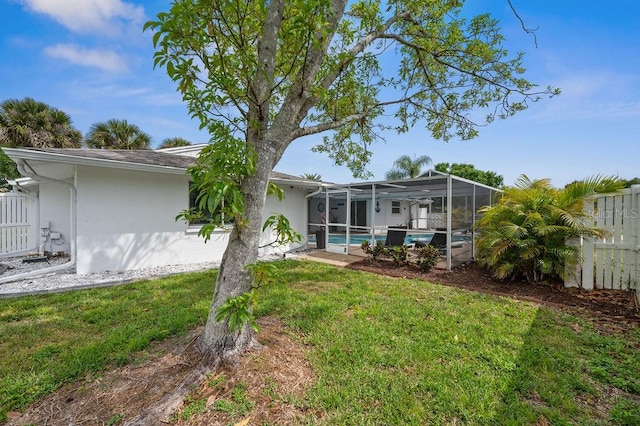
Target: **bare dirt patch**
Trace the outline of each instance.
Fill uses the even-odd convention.
[[[299,424],[304,416],[312,415],[319,417],[323,414],[311,412],[304,405],[304,392],[315,380],[314,373],[305,356],[306,346],[276,318],[260,318],[258,339],[265,347],[260,350],[252,351],[245,355],[236,366],[226,367],[215,372],[190,395],[181,412],[175,415],[172,423],[183,426],[204,425],[254,425],[267,424],[288,425]],[[22,413],[9,413],[8,425],[116,425],[123,424],[163,395],[175,389],[197,363],[199,357],[193,348],[193,343],[202,330],[198,329],[187,336],[167,340],[156,345],[133,363],[65,386],[34,404]],[[640,325],[640,317],[632,292],[620,290],[599,290],[588,292],[577,289],[565,289],[560,283],[534,284],[519,282],[502,282],[493,278],[475,264],[465,265],[450,272],[435,269],[426,274],[413,266],[398,267],[387,261],[372,263],[363,259],[349,268],[397,277],[416,278],[440,284],[525,300],[588,316],[599,330],[608,333],[624,332]]]
[[[174,425],[226,425],[248,421],[244,424],[276,424],[280,425],[299,424],[295,421],[306,412],[301,404],[306,388],[315,380],[313,371],[305,356],[305,346],[295,338],[279,320],[269,317],[258,320],[261,330],[257,338],[265,348],[247,353],[236,366],[228,366],[217,371],[190,396],[183,409],[184,414],[176,414]],[[90,377],[65,386],[34,404],[22,413],[9,413],[8,425],[114,425],[123,424],[163,395],[175,389],[197,363],[197,354],[192,344],[202,330],[198,329],[189,336],[171,339],[154,346],[145,357],[129,365],[109,371],[98,377]]]

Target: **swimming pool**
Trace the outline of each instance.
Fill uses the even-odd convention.
[[[422,241],[428,243],[433,236],[433,233],[422,233],[418,234],[408,234],[405,238],[405,244],[410,244],[416,241]],[[350,245],[361,245],[362,241],[371,241],[371,236],[368,234],[352,234],[350,237]],[[346,234],[329,234],[329,244],[346,244]],[[386,239],[386,235],[376,235],[375,240],[384,243]],[[309,235],[309,242],[316,242],[316,238],[314,234]]]

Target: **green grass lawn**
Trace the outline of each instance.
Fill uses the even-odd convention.
[[[320,422],[310,418],[308,423],[335,424],[532,424],[545,420],[550,424],[640,424],[640,330],[613,336],[599,334],[588,320],[525,303],[412,280],[394,279],[307,262],[283,261],[278,263],[278,282],[261,289],[256,314],[279,316],[310,348],[309,357],[318,378],[302,403],[324,413]],[[0,420],[10,410],[17,410],[63,384],[131,360],[153,341],[182,333],[202,323],[206,319],[215,272],[190,274],[118,287],[27,298],[0,300]]]

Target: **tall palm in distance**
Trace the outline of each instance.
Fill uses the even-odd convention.
[[[82,134],[72,126],[72,122],[70,116],[64,112],[39,101],[27,97],[21,100],[15,99],[9,99],[0,103],[0,146],[9,147],[64,148],[79,148],[82,144]],[[0,148],[0,191],[10,190],[7,180],[16,178],[20,176],[15,164]]]
[[[72,121],[69,115],[62,111],[28,97],[23,99],[10,99],[3,101],[0,105],[0,145],[10,147],[62,148],[79,148],[82,144],[82,133],[72,126]]]
[[[418,177],[421,173],[423,167],[433,163],[430,157],[426,155],[412,158],[406,154],[394,161],[392,169],[386,173],[386,180],[397,180]]]
[[[151,136],[144,132],[136,125],[129,123],[125,120],[111,119],[105,122],[94,123],[87,134],[85,140],[86,145],[90,148],[99,149],[143,150],[150,148]]]
[[[171,148],[176,147],[189,146],[193,144],[190,141],[185,139],[181,137],[171,137],[163,140],[158,149]]]
[[[306,173],[301,175],[302,178],[307,180],[316,181],[322,181],[322,178],[320,174],[316,173]]]

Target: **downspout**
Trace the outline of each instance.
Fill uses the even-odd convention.
[[[27,176],[38,182],[48,182],[69,187],[70,195],[70,234],[69,241],[70,261],[63,264],[11,276],[0,279],[0,283],[15,281],[44,274],[68,269],[76,264],[77,257],[76,236],[77,214],[76,215],[77,195],[77,189],[72,183],[44,176],[38,175],[36,171],[29,164],[26,160],[21,159],[16,162],[18,170],[23,176]]]
[[[446,238],[446,270],[451,272],[452,268],[452,255],[451,251],[452,229],[452,175],[448,173],[447,178],[447,206],[446,225],[447,229]]]
[[[372,184],[371,210],[371,218],[370,222],[371,232],[371,239],[370,243],[372,247],[376,244],[375,238],[376,214],[376,185]]]
[[[309,239],[309,206],[308,202],[310,198],[323,192],[323,187],[319,186],[317,190],[314,192],[310,193],[305,196],[305,206],[304,208],[306,220],[305,235],[305,241],[306,249],[308,249]]]

